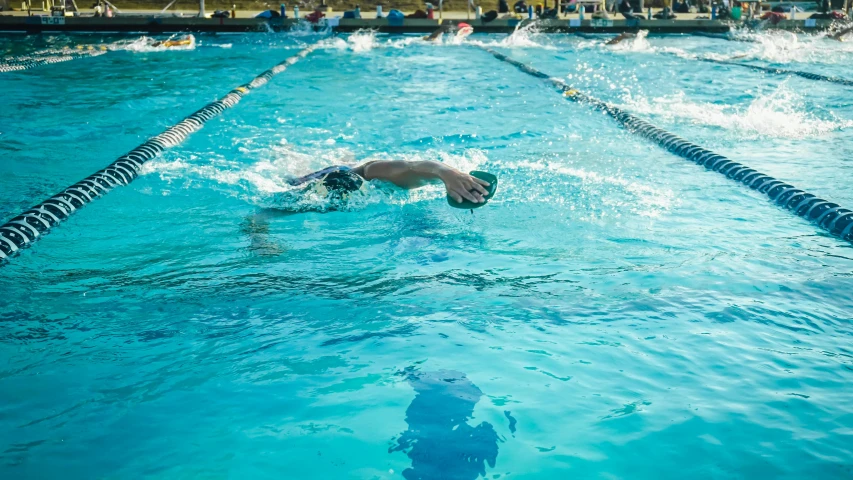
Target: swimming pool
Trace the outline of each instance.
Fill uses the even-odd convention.
[[[80,43],[111,46],[107,54],[0,76],[5,101],[0,139],[0,209],[8,219],[93,172],[315,40],[323,46],[144,167],[144,176],[94,202],[2,268],[0,434],[3,478],[478,478],[849,478],[853,464],[853,352],[850,348],[853,258],[850,245],[767,201],[766,197],[632,135],[601,113],[565,100],[553,89],[472,45],[489,45],[705,147],[842,205],[853,205],[849,189],[852,108],[847,87],[696,61],[692,56],[746,54],[744,62],[843,76],[853,50],[818,38],[762,34],[749,43],[685,36],[640,39],[612,48],[595,39],[521,32],[511,36],[471,36],[467,45],[424,45],[414,37],[274,35],[202,36],[191,51],[145,51],[118,37],[5,37],[0,48],[13,54]],[[385,158],[432,159],[500,175],[498,196],[473,213],[449,208],[438,187],[405,193],[374,184],[343,211],[279,216],[287,177],[333,165]]]

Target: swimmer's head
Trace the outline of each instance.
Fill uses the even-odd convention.
[[[461,22],[457,25],[458,29],[456,36],[458,38],[463,38],[471,35],[474,31],[473,27],[466,23]]]
[[[344,194],[356,191],[362,187],[364,180],[358,175],[350,171],[333,171],[326,175],[322,180],[322,182],[330,194]]]
[[[360,190],[364,187],[365,183],[363,179],[355,173],[348,171],[332,171],[314,183],[313,189],[316,194],[328,201],[331,209],[338,209],[341,205],[349,200],[351,194]]]

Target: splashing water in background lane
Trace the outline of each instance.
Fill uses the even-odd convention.
[[[704,59],[723,61],[761,61],[776,65],[795,63],[809,63],[832,64],[849,62],[853,53],[853,46],[849,43],[825,40],[825,34],[811,35],[797,35],[783,30],[773,30],[762,32],[745,31],[732,34],[739,41],[725,42],[718,51],[694,51],[670,45],[662,45],[657,40],[653,43],[648,39],[648,30],[640,30],[635,38],[629,39],[614,45],[603,44],[612,37],[603,36],[601,40],[582,39],[578,44],[581,49],[598,48],[605,48],[615,52],[671,54],[687,60]],[[703,48],[707,48],[707,43],[699,43]]]
[[[574,210],[589,212],[589,216],[580,216],[584,220],[590,220],[603,214],[618,215],[620,210],[626,210],[640,216],[655,218],[669,211],[678,203],[671,189],[661,186],[604,174],[589,170],[565,165],[548,163],[541,161],[521,161],[510,167],[504,167],[504,172],[509,175],[530,177],[532,172],[533,183],[526,184],[521,188],[513,188],[503,194],[503,201],[555,203],[565,205]],[[536,188],[537,185],[562,183],[567,178],[572,186],[564,196],[557,193],[565,190]]]
[[[734,38],[750,41],[748,47],[741,55],[743,60],[760,60],[776,64],[799,63],[811,63],[817,61],[823,63],[834,63],[833,55],[827,55],[827,49],[834,47],[820,35],[801,37],[793,33],[781,30],[774,30],[763,32],[748,32],[739,30],[733,33]]]
[[[556,49],[553,45],[546,43],[548,36],[541,33],[538,22],[532,22],[523,26],[519,23],[511,34],[493,46],[498,46],[508,48],[540,48],[548,50]]]
[[[853,120],[833,119],[823,119],[810,112],[805,103],[803,95],[795,92],[784,83],[771,92],[763,94],[759,93],[748,105],[730,105],[692,101],[684,92],[655,98],[645,96],[633,97],[630,92],[623,96],[622,106],[635,113],[669,118],[686,118],[696,124],[720,127],[739,137],[749,139],[764,137],[792,138],[818,137],[833,132],[853,128]]]
[[[658,85],[639,73],[644,71],[658,78],[660,72],[645,64],[629,69],[614,68],[605,61],[595,65],[578,59],[573,66],[574,72],[565,76],[569,83],[591,91],[618,93],[616,103],[637,114],[653,116],[668,120],[679,118],[688,119],[694,124],[726,129],[738,138],[749,139],[768,137],[788,139],[825,136],[851,128],[853,122],[837,115],[835,105],[825,104],[818,107],[807,102],[811,95],[794,88],[784,76],[766,76],[781,83],[767,85],[763,82],[754,82],[741,91],[724,84],[714,86],[720,97],[715,101],[696,101],[695,84],[684,83],[689,89],[663,95],[657,92],[662,89],[667,90],[666,83]],[[693,62],[702,58],[732,60],[732,54],[709,52],[698,52],[671,46],[674,42],[670,39],[656,40],[657,45],[652,45],[646,36],[647,32],[641,31],[638,37],[610,46],[603,45],[606,39],[580,42],[578,46],[582,49],[594,48],[598,50],[623,54],[671,54],[711,72],[713,67]],[[775,38],[789,39],[790,35],[761,34],[755,36],[772,45]],[[723,67],[733,69],[732,75],[760,77],[765,73],[750,74],[735,67]],[[650,88],[656,93],[646,93],[646,88]],[[730,97],[740,97],[735,104]],[[719,74],[715,73],[708,76],[712,79]],[[676,64],[670,62],[671,68],[676,68]],[[736,43],[727,41],[724,45]],[[649,62],[649,56],[642,61]]]
[[[341,51],[350,51],[354,53],[364,54],[378,48],[381,49],[389,48],[394,49],[401,49],[411,45],[419,43],[426,45],[443,45],[439,42],[424,42],[420,36],[412,36],[401,38],[388,38],[387,36],[378,34],[377,30],[367,29],[361,29],[349,35],[345,38],[339,36],[331,37],[321,42],[321,48],[334,49]]]
[[[328,36],[332,34],[332,28],[327,25],[321,30],[315,30],[315,24],[304,20],[301,20],[294,24],[285,34],[285,35],[298,38],[301,37],[307,37]]]
[[[523,25],[520,23],[516,25],[515,29],[510,35],[506,36],[499,40],[490,40],[484,41],[471,36],[467,37],[467,43],[485,47],[495,47],[516,49],[527,48],[531,48],[549,50],[555,50],[557,49],[551,42],[549,35],[541,32],[539,23],[534,21]]]
[[[734,29],[730,35],[735,41],[717,43],[716,51],[685,53],[685,55],[726,61],[730,60],[767,62],[772,65],[784,65],[796,63],[819,65],[847,64],[853,59],[853,43],[826,40],[827,33],[823,32],[811,35],[800,35],[782,30],[753,31],[746,29]],[[707,50],[708,46],[716,44],[697,43],[696,47],[702,50]]]
[[[361,53],[368,52],[374,49],[377,45],[376,32],[372,30],[360,30],[347,37],[346,44],[354,53]]]

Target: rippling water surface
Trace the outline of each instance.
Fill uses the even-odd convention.
[[[5,37],[0,43],[5,59],[82,44],[107,46],[107,54],[0,75],[4,101],[0,130],[0,211],[6,219],[93,172],[194,111],[316,40],[320,48],[147,166],[139,180],[96,201],[0,270],[0,478],[568,478],[850,478],[853,474],[853,351],[851,341],[853,249],[758,194],[631,135],[600,113],[564,100],[548,86],[475,47],[487,44],[723,155],[849,207],[853,116],[849,88],[699,61],[743,55],[741,62],[849,77],[850,47],[816,37],[763,34],[736,41],[683,36],[641,38],[607,48],[600,39],[519,32],[512,36],[472,36],[466,44],[425,45],[414,37],[275,35],[200,36],[194,48],[176,52],[148,49],[135,37]],[[450,209],[438,186],[408,193],[374,183],[341,212],[281,214],[293,202],[285,179],[333,164],[350,164],[373,159],[425,159],[499,174],[500,192],[488,206],[472,212]],[[323,201],[307,198],[309,209],[324,210]]]

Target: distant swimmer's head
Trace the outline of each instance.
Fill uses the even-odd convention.
[[[458,30],[456,34],[456,38],[464,38],[472,34],[474,30],[472,26],[461,21],[458,25]]]

